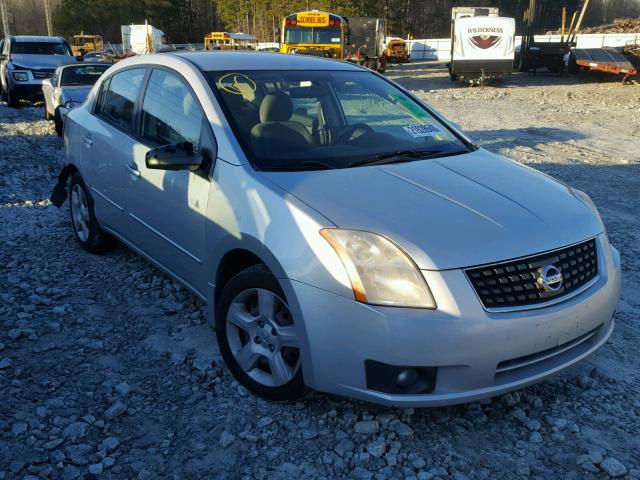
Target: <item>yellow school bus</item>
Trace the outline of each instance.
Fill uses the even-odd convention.
[[[204,36],[204,44],[205,50],[255,50],[257,47],[257,38],[255,35],[240,33],[218,32],[212,32]]]
[[[344,58],[344,50],[349,28],[347,19],[336,14],[314,10],[290,14],[282,20],[280,53],[306,54],[340,59]]]

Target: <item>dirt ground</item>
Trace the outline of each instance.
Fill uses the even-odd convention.
[[[589,360],[545,382],[501,397],[461,406],[426,410],[385,408],[317,393],[293,404],[265,402],[249,394],[232,379],[217,355],[213,333],[204,323],[203,304],[154,267],[122,246],[99,258],[85,252],[74,242],[67,206],[59,211],[47,201],[62,158],[62,142],[43,118],[42,105],[11,109],[0,103],[0,393],[0,479],[204,479],[458,479],[600,479],[610,477],[640,479],[640,268],[640,85],[623,86],[619,81],[596,78],[514,75],[494,86],[474,88],[450,82],[443,65],[413,63],[389,68],[387,75],[422,97],[484,147],[531,166],[587,192],[599,207],[613,244],[622,252],[623,288],[612,339]]]

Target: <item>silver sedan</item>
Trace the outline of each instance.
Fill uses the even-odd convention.
[[[526,166],[481,149],[416,96],[381,76],[353,64],[310,57],[243,52],[151,54],[120,61],[100,79],[85,103],[68,114],[64,140],[66,161],[51,198],[59,207],[69,195],[72,224],[78,243],[89,252],[105,252],[115,237],[205,299],[223,359],[237,380],[256,394],[272,399],[292,399],[304,393],[306,387],[388,405],[431,406],[465,402],[517,389],[565,369],[599,349],[611,335],[620,289],[620,255],[609,242],[595,204],[583,193]]]
[[[92,87],[100,76],[108,69],[110,65],[95,63],[75,63],[58,67],[51,79],[45,79],[42,84],[42,89],[45,102],[45,119],[54,121],[57,134],[61,136],[65,117],[69,110],[83,103]]]

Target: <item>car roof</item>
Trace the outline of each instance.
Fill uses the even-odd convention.
[[[202,51],[200,52],[171,52],[170,54],[187,60],[195,65],[202,71],[254,70],[344,70],[361,71],[362,68],[351,63],[324,58],[309,56],[278,53],[239,51]]]
[[[9,37],[12,41],[23,42],[35,42],[56,43],[63,43],[66,41],[61,37],[38,36],[17,35]]]

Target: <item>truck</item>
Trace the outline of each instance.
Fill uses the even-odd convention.
[[[500,78],[513,71],[513,67],[515,55],[515,18],[501,17],[497,8],[489,7],[453,7],[451,18],[451,58],[449,66],[449,72],[452,81],[460,80],[469,82],[473,84],[482,84],[489,80]]]
[[[390,63],[407,63],[411,61],[409,53],[409,49],[406,41],[399,37],[395,37],[387,36],[386,39],[386,50],[385,50],[387,62]]]
[[[348,24],[349,28],[347,40],[347,52],[345,56],[346,60],[362,65],[372,70],[380,72],[384,72],[386,67],[387,59],[385,48],[385,28],[384,19],[373,17],[348,17]]]
[[[42,84],[44,80],[52,77],[57,67],[63,64],[76,62],[76,58],[72,54],[70,46],[64,38],[60,37],[32,36],[19,36],[9,35],[4,39],[0,53],[0,93],[9,106],[13,108],[19,108],[21,99],[33,100],[42,98]]]
[[[121,27],[123,54],[149,54],[169,50],[165,40],[164,32],[150,25],[145,22],[145,24],[135,25],[122,25]]]
[[[82,32],[78,35],[73,35],[71,38],[71,49],[74,56],[81,58],[86,54],[92,52],[102,52],[104,49],[104,44],[101,35],[89,35]]]

